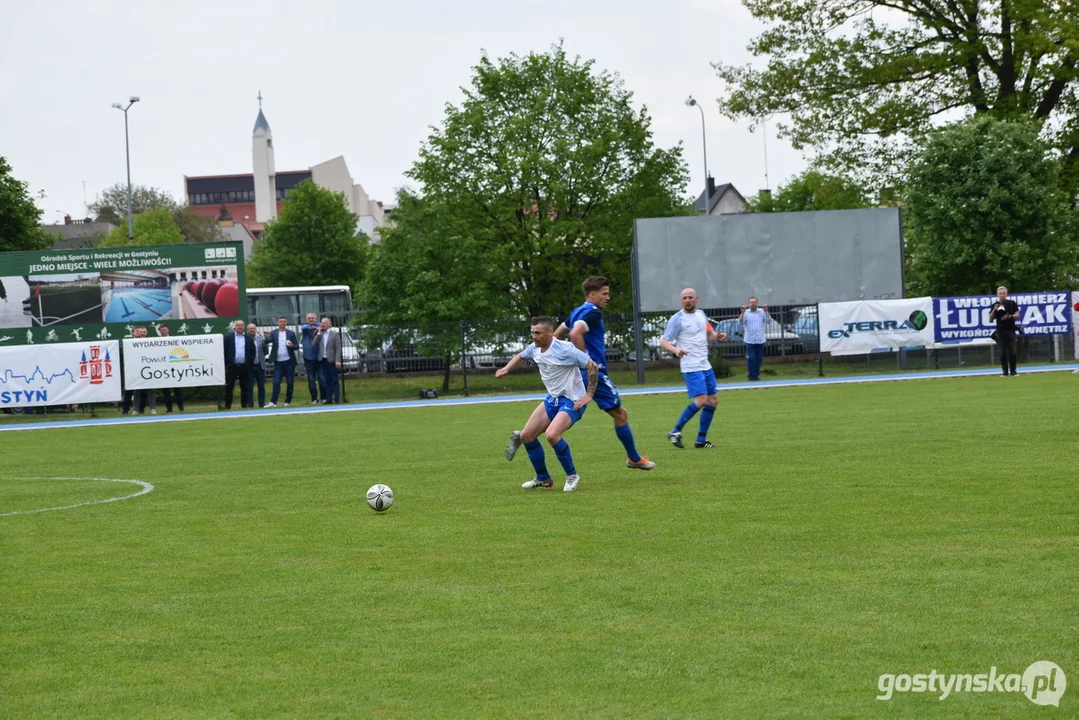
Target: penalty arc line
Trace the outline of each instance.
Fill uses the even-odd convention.
[[[38,478],[18,477],[9,480],[64,480],[87,481],[110,482],[135,484],[141,487],[140,491],[132,494],[99,500],[83,502],[70,505],[29,510],[0,513],[0,517],[33,514],[50,511],[72,509],[85,506],[110,503],[133,498],[150,493],[155,489],[154,485],[144,481],[128,479],[73,477]]]

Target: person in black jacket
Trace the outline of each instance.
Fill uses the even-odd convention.
[[[225,334],[224,339],[224,357],[226,369],[226,382],[225,409],[231,409],[234,389],[238,378],[241,388],[241,406],[245,408],[252,407],[251,389],[252,369],[256,359],[256,350],[253,338],[245,332],[244,320],[237,320],[234,324],[234,330]]]
[[[991,309],[991,317],[996,321],[997,327],[995,335],[1000,354],[1003,376],[1016,375],[1017,357],[1017,343],[1016,338],[1019,309],[1017,303],[1007,297],[1008,291],[1007,287],[1002,286],[997,289],[998,300],[994,303]]]

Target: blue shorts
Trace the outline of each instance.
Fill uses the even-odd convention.
[[[604,411],[609,411],[617,409],[622,405],[620,396],[614,384],[610,379],[606,372],[601,370],[598,374],[599,376],[596,390],[593,397],[593,401]],[[587,371],[582,371],[582,376],[587,388]]]
[[[712,395],[716,394],[717,390],[714,371],[711,369],[708,370],[683,373],[688,392],[689,397],[692,398],[702,395]]]
[[[587,405],[578,410],[573,409],[575,402],[564,397],[553,397],[549,395],[544,400],[544,405],[548,419],[552,422],[559,412],[565,412],[570,416],[573,423],[579,421],[587,408]]]

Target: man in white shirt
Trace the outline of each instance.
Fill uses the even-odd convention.
[[[538,366],[542,380],[548,393],[545,399],[536,407],[520,434],[526,450],[537,476],[522,485],[525,489],[548,488],[553,487],[553,481],[546,468],[544,451],[537,437],[544,433],[566,474],[565,493],[576,490],[580,478],[575,468],[569,446],[562,436],[583,415],[587,405],[592,399],[598,383],[599,367],[589,356],[571,343],[554,338],[554,322],[550,317],[540,316],[532,319],[531,332],[533,343],[516,355],[503,367],[496,371],[495,376],[500,379],[529,359]],[[588,384],[586,389],[580,369],[587,370]]]
[[[749,307],[743,306],[739,321],[742,326],[747,365],[747,380],[758,382],[766,344],[765,325],[770,324],[773,320],[768,312],[768,306],[758,307],[759,300],[755,297],[749,297]]]
[[[680,366],[691,401],[668,436],[669,441],[676,447],[683,448],[682,429],[698,411],[702,411],[695,448],[710,449],[715,447],[706,438],[718,401],[715,376],[708,357],[708,342],[725,341],[728,335],[715,331],[703,312],[696,309],[698,297],[694,289],[687,288],[681,292],[682,310],[672,316],[660,341],[661,347],[675,357],[680,359]]]

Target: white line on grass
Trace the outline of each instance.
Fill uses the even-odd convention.
[[[357,411],[521,402],[536,402],[543,399],[542,393],[508,396],[485,396],[465,398],[401,401],[327,406],[323,405],[306,408],[281,408],[252,411],[235,411],[196,413],[167,417],[158,416],[146,417],[142,416],[33,423],[22,423],[0,426],[0,432],[111,426],[134,424],[275,417],[294,415]],[[974,369],[865,376],[831,377],[732,383],[718,386],[719,392],[772,388],[810,387],[820,385],[846,384],[954,378],[961,377],[1001,375],[998,369]],[[621,396],[685,393],[685,386],[668,386],[625,389],[618,389]],[[1078,364],[1055,364],[1051,365],[1023,367],[1021,374],[1079,370]]]
[[[138,480],[124,479],[76,477],[32,478],[25,477],[21,478],[8,478],[12,480],[27,480],[94,481],[136,484],[142,487],[140,491],[132,494],[100,500],[90,501],[64,506],[0,513],[0,517],[31,514],[57,510],[63,510],[72,509],[84,506],[108,503],[134,498],[151,492],[156,488],[150,483]]]

